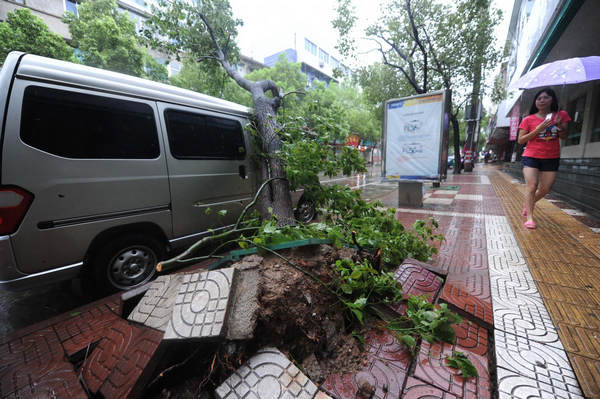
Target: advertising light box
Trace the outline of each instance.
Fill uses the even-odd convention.
[[[445,173],[445,158],[442,153],[442,149],[447,147],[447,140],[448,118],[445,114],[446,106],[446,94],[443,90],[438,92],[385,101],[383,137],[384,145],[384,177],[391,180],[428,179],[440,180]]]

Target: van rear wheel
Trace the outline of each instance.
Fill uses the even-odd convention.
[[[129,234],[121,236],[109,241],[98,252],[93,261],[93,270],[96,283],[105,291],[128,290],[139,286],[151,280],[155,273],[155,266],[164,256],[164,249],[160,242],[152,237],[139,234]]]

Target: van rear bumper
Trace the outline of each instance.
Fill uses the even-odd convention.
[[[46,284],[60,281],[75,277],[80,271],[83,266],[83,262],[65,266],[33,274],[24,274],[17,269],[16,263],[9,236],[0,236],[0,290],[9,290],[13,291],[27,289]]]

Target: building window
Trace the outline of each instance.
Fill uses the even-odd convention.
[[[310,53],[316,56],[317,54],[317,48],[316,44],[312,43],[310,40],[306,39],[305,40],[305,50]]]
[[[77,16],[78,16],[77,6],[77,2],[74,0],[65,0],[65,9],[67,12],[71,12]]]
[[[331,58],[331,65],[333,69],[339,68],[340,64],[340,63],[336,58],[332,57]]]
[[[323,50],[319,48],[319,60],[325,64],[328,64],[329,62],[329,54]]]
[[[584,113],[586,100],[586,94],[575,99],[569,103],[567,108],[572,120],[569,124],[568,130],[568,134],[567,138],[565,142],[565,146],[575,145],[579,145],[581,137],[584,117]]]

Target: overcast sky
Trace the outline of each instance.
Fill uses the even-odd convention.
[[[262,62],[266,56],[288,48],[294,48],[294,32],[302,32],[318,45],[332,54],[337,54],[334,48],[338,38],[337,33],[332,27],[331,22],[336,16],[337,0],[230,0],[234,16],[244,21],[244,26],[239,29],[238,38],[238,44],[243,54]],[[356,33],[357,40],[363,37],[364,29],[376,20],[379,15],[379,4],[381,0],[353,0],[358,19]],[[505,41],[514,0],[492,0],[492,4],[503,11],[503,21],[495,27],[497,42],[500,50]],[[379,61],[380,57],[369,42],[359,40],[359,49],[362,53],[359,58],[360,63],[364,65]],[[490,82],[498,71],[494,71],[488,78]],[[297,46],[304,46],[298,40]],[[442,0],[450,2],[453,0]]]
[[[238,42],[243,54],[250,56],[260,61],[265,57],[287,48],[293,48],[295,32],[303,32],[324,49],[335,53],[334,47],[337,41],[337,32],[331,27],[331,22],[336,16],[337,0],[230,0],[234,15],[244,21],[244,26],[239,29]],[[379,13],[378,0],[354,0],[353,3],[356,8],[358,20],[357,39],[361,38],[365,27],[377,19]],[[496,28],[496,36],[500,39],[499,43],[504,43],[513,2],[509,0],[493,0],[494,5],[504,11],[504,20]],[[371,57],[360,57],[364,62],[369,63],[371,59],[378,60],[377,53]],[[374,46],[367,45],[363,52]]]

